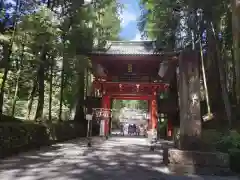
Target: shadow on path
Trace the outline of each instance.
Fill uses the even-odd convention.
[[[128,138],[114,137],[106,141],[96,141],[93,147],[90,148],[86,147],[86,142],[82,142],[81,140],[71,141],[65,143],[54,145],[51,148],[36,152],[25,153],[16,157],[0,161],[0,179],[7,180],[49,180],[97,180],[158,180],[170,180],[193,179],[208,179],[210,178],[192,177],[183,177],[170,175],[168,169],[163,165],[162,150],[158,147],[155,152],[150,152],[145,139],[141,138]],[[215,178],[221,180],[221,178]]]

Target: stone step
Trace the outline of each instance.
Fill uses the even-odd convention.
[[[223,176],[236,175],[230,170],[229,161],[229,155],[224,153],[218,152],[208,152],[194,151],[190,151],[175,149],[166,149],[164,150],[165,160],[164,159],[166,165],[166,161],[170,170],[172,172],[183,175],[184,174],[188,174],[209,175],[214,175]]]
[[[231,171],[230,168],[212,167],[205,167],[193,165],[189,165],[169,164],[168,167],[170,172],[177,175],[202,175],[219,176],[232,176],[237,175]]]

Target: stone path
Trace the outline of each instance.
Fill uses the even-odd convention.
[[[147,144],[146,139],[133,137],[113,137],[106,141],[101,141],[95,138],[94,146],[90,148],[86,147],[86,142],[81,139],[53,145],[52,147],[46,148],[36,152],[30,152],[22,154],[21,155],[0,161],[0,179],[3,180],[166,180],[183,180],[187,179],[202,180],[204,179],[209,180],[232,180],[239,179],[228,177],[224,178],[218,177],[186,177],[188,176],[183,177],[171,175],[167,168],[162,163],[162,152],[160,149],[150,153]]]

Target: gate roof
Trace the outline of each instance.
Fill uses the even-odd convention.
[[[179,52],[163,52],[156,46],[156,42],[154,41],[110,41],[112,42],[108,42],[105,47],[101,49],[96,49],[94,50],[89,54],[94,55],[134,55],[132,56],[139,55],[137,56],[146,55],[151,55],[156,56],[169,55],[171,56],[178,55]]]

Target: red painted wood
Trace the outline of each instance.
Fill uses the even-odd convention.
[[[109,109],[110,109],[110,97],[108,95],[104,95],[102,98],[102,108]],[[104,121],[105,124],[104,125],[104,132],[105,136],[108,135],[109,129],[109,118],[104,119],[105,123]]]
[[[158,121],[157,112],[158,112],[157,103],[156,95],[152,95],[152,98],[150,102],[151,107],[150,105],[151,111],[150,110],[151,116],[151,129],[156,129],[157,127],[157,119]]]
[[[112,99],[125,100],[150,100],[151,98],[151,96],[141,95],[143,96],[133,96],[135,95],[131,96],[122,94],[123,95],[112,95],[111,97]]]
[[[160,62],[165,61],[170,61],[168,62],[176,61],[177,58],[178,60],[178,55],[177,55],[172,54],[167,56],[151,55],[140,56],[136,55],[110,55],[112,56],[106,55],[91,55],[89,56],[93,63],[94,62],[98,62],[96,63],[103,62],[112,62],[121,61],[130,62],[134,62],[134,61],[139,63],[143,62],[156,61]]]
[[[126,82],[121,83],[117,82],[99,81],[97,81],[93,83],[94,88],[99,89],[103,92],[104,91],[108,94],[137,94],[151,94],[156,91],[162,91],[166,90],[169,86],[168,84],[164,83],[146,83]]]
[[[152,92],[156,92],[168,90],[170,84],[162,83],[151,83],[147,82],[148,80],[144,79],[146,82],[143,83],[135,82],[139,80],[135,77],[147,77],[152,80],[158,79],[159,65],[163,60],[168,62],[177,64],[178,57],[175,55],[165,55],[161,56],[153,55],[140,56],[136,55],[91,55],[90,58],[92,62],[93,68],[93,73],[96,79],[93,83],[93,89],[99,89],[104,95],[102,99],[102,108],[110,108],[110,99],[131,100],[148,100],[150,120],[149,121],[149,129],[156,128],[157,122],[157,108],[156,97]],[[118,81],[113,79],[120,76],[128,77],[128,64],[132,64],[132,71],[134,78],[130,79],[131,82],[110,82],[113,81]],[[172,136],[173,130],[172,121],[168,119],[168,125],[167,129],[168,133],[168,136]],[[97,73],[95,68],[96,68],[98,64],[104,69],[104,73]],[[107,119],[105,126],[105,134],[107,134],[109,126]],[[169,107],[164,108],[169,109],[171,105],[169,103]],[[100,74],[104,75],[104,77],[100,77]],[[123,77],[122,81],[127,81]],[[170,108],[174,109],[173,107]]]
[[[171,119],[168,119],[167,129],[167,133],[168,137],[172,137],[173,132],[173,128],[172,121]]]
[[[151,118],[152,120],[151,115],[152,108],[151,103],[151,98],[148,103],[148,110],[150,119],[148,121],[148,129],[149,131],[152,127],[152,123]]]
[[[108,77],[115,76],[123,75],[123,74],[128,72],[127,70],[128,64],[132,64],[132,72],[137,75],[142,74],[144,74],[150,76],[157,76],[159,68],[160,62],[165,61],[169,61],[171,64],[174,59],[174,63],[178,57],[172,54],[172,55],[167,56],[145,55],[147,56],[127,55],[122,56],[120,55],[109,56],[103,55],[94,55],[90,56],[90,58],[92,62],[93,68],[98,66],[96,65],[98,64],[102,66],[103,68]]]
[[[106,85],[120,85],[118,84],[127,85],[134,85],[139,84],[141,86],[166,86],[166,87],[170,84],[166,83],[164,83],[158,82],[160,83],[148,82],[116,82],[102,81],[103,82],[98,82]]]

